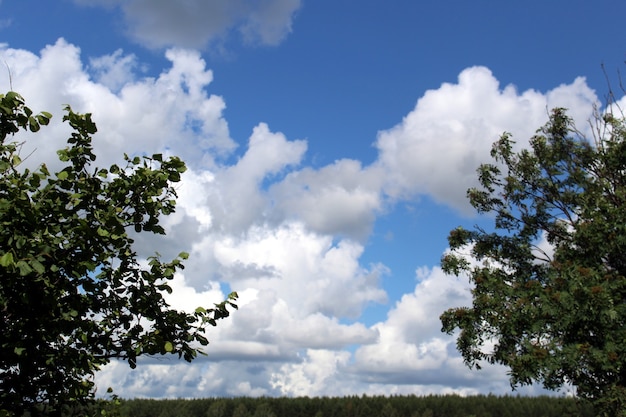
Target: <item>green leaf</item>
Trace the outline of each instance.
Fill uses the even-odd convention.
[[[30,261],[30,265],[38,274],[42,274],[45,272],[45,268],[43,264],[41,264],[37,259],[33,259]]]
[[[37,132],[40,130],[40,126],[36,118],[32,116],[30,117],[29,118],[29,128],[31,131],[32,132]]]
[[[40,125],[48,125],[50,120],[52,116],[51,114],[46,112],[43,112],[36,116],[36,118]]]
[[[504,133],[491,149],[495,164],[482,164],[478,169],[478,187],[468,190],[469,201],[477,211],[487,213],[494,222],[490,228],[476,226],[474,230],[454,229],[449,234],[450,251],[441,259],[444,272],[455,275],[467,275],[473,284],[471,306],[448,309],[440,317],[444,333],[457,333],[457,347],[468,366],[477,368],[482,360],[508,366],[511,386],[540,382],[547,388],[556,389],[566,382],[576,387],[577,394],[598,406],[598,415],[618,415],[624,412],[624,326],[626,311],[623,307],[626,270],[626,243],[624,227],[626,221],[626,118],[596,118],[598,137],[584,138],[562,107],[551,111],[550,119],[528,142],[529,148],[518,151],[509,133]],[[609,403],[622,404],[607,408]]]
[[[15,246],[17,249],[21,249],[27,242],[26,243],[26,238],[23,236],[18,236],[15,241]]]
[[[48,170],[46,165],[44,164],[42,164],[40,168],[40,173],[47,177],[48,175],[49,177],[50,173]]]
[[[0,257],[0,265],[4,267],[6,267],[10,266],[14,264],[13,254],[10,252],[6,252],[6,253],[1,256],[3,257]]]
[[[29,180],[30,187],[37,188],[40,186],[41,180],[39,176],[37,175],[32,175]]]
[[[159,218],[175,211],[176,191],[168,180],[177,180],[186,168],[181,159],[156,154],[151,157],[127,157],[123,167],[114,165],[108,170],[91,165],[95,158],[91,135],[98,130],[90,114],[78,114],[67,105],[63,120],[71,128],[66,148],[56,151],[63,168],[50,172],[43,163],[34,172],[20,166],[20,143],[0,143],[0,266],[3,273],[0,294],[0,305],[5,321],[1,334],[0,355],[5,369],[20,369],[19,378],[0,382],[0,403],[10,395],[13,411],[29,408],[28,399],[34,399],[54,411],[90,404],[94,399],[93,372],[114,358],[126,360],[131,368],[136,368],[138,357],[169,352],[187,360],[193,360],[199,353],[194,346],[209,343],[201,334],[210,326],[228,316],[227,305],[193,314],[178,311],[168,305],[164,296],[173,289],[165,283],[182,267],[189,254],[183,252],[171,262],[161,261],[158,255],[144,262],[127,231],[134,226],[138,232],[165,233]],[[18,93],[0,94],[0,135],[3,140],[23,130],[36,132],[51,120],[52,114],[45,112],[36,113],[26,107]],[[28,358],[33,366],[22,366],[29,352],[41,353]]]
[[[29,274],[33,271],[29,264],[25,261],[24,260],[20,260],[16,264],[19,270],[19,272],[21,276],[25,276]]]
[[[98,227],[97,232],[98,235],[104,237],[108,237],[110,234],[110,232],[106,230],[101,227]]]

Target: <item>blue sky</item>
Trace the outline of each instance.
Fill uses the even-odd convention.
[[[464,367],[451,338],[440,333],[439,316],[444,309],[470,303],[467,279],[444,276],[438,266],[449,230],[459,225],[489,224],[488,219],[474,217],[465,200],[465,189],[475,184],[475,167],[488,160],[489,145],[505,130],[513,133],[520,146],[546,121],[548,107],[566,106],[582,128],[608,90],[602,63],[618,93],[617,74],[626,58],[625,5],[622,1],[418,1],[242,0],[221,1],[63,0],[49,2],[5,0],[0,3],[0,56],[9,70],[0,75],[0,82],[22,93],[33,108],[54,112],[56,121],[26,144],[37,150],[30,163],[51,162],[68,129],[60,123],[62,106],[67,103],[77,110],[93,112],[100,131],[95,139],[99,165],[117,162],[123,153],[166,152],[183,156],[190,168],[181,185],[178,212],[166,221],[167,238],[138,238],[140,253],[173,256],[184,249],[192,254],[183,275],[176,277],[171,304],[182,309],[221,300],[227,287],[241,293],[241,309],[210,334],[209,356],[190,365],[167,359],[147,359],[133,372],[123,363],[111,363],[96,376],[99,387],[112,386],[121,396],[188,397],[231,395],[336,395],[349,394],[510,393],[505,370],[496,366],[473,372]],[[542,390],[532,386],[522,392],[536,393]]]

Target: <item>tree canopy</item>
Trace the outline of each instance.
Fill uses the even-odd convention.
[[[494,230],[456,228],[449,233],[450,252],[442,258],[442,267],[449,274],[467,273],[473,285],[473,306],[452,308],[442,314],[443,331],[451,334],[459,329],[457,346],[468,366],[479,368],[481,360],[509,367],[512,387],[540,381],[547,389],[557,389],[567,384],[573,384],[579,397],[591,400],[600,412],[613,416],[626,415],[626,129],[624,118],[611,115],[597,116],[592,126],[593,140],[589,139],[576,130],[565,109],[558,108],[551,111],[549,122],[530,139],[530,148],[515,152],[511,135],[506,133],[494,144],[491,153],[495,163],[481,165],[478,170],[480,187],[468,190],[469,200],[478,212],[493,215]]]
[[[175,354],[188,361],[193,360],[207,343],[206,328],[229,315],[228,307],[235,307],[235,292],[223,302],[188,313],[170,308],[163,295],[173,290],[168,284],[188,256],[184,251],[173,261],[163,261],[157,253],[146,261],[137,257],[129,231],[165,234],[158,217],[174,212],[176,200],[175,185],[187,167],[178,157],[164,158],[161,154],[139,157],[124,156],[124,165],[111,165],[108,169],[92,167],[95,158],[91,136],[98,130],[90,114],[77,114],[68,105],[64,119],[73,128],[66,147],[56,152],[64,168],[52,174],[44,163],[33,170],[24,167],[20,154],[21,144],[8,140],[20,130],[37,131],[51,119],[50,113],[33,114],[18,93],[10,92],[0,98],[0,414],[21,415],[25,412],[61,413],[69,407],[91,402],[94,395],[93,374],[112,359],[124,359],[133,369],[141,355]]]

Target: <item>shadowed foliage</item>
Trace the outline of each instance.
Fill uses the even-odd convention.
[[[141,355],[175,354],[188,361],[193,360],[208,341],[204,335],[206,328],[229,315],[228,306],[236,307],[234,293],[224,302],[205,308],[200,307],[192,314],[172,309],[164,299],[164,293],[173,291],[168,284],[187,257],[186,252],[169,262],[162,261],[157,254],[145,261],[138,259],[128,232],[165,234],[158,217],[174,212],[176,194],[173,184],[178,182],[186,167],[177,157],[165,158],[158,154],[147,157],[124,157],[125,164],[106,169],[93,167],[92,137],[97,130],[90,114],[77,114],[68,106],[63,120],[73,128],[66,147],[57,152],[64,168],[52,174],[43,163],[33,171],[25,168],[20,156],[21,144],[7,140],[20,130],[37,131],[51,119],[50,113],[34,114],[17,93],[10,92],[0,98],[0,415],[40,414],[67,414],[69,410],[93,400],[93,373],[112,359],[124,359],[134,368]]]
[[[468,366],[479,368],[481,361],[506,365],[510,370],[510,379],[513,386],[541,382],[546,388],[556,389],[566,384],[574,385],[578,396],[591,401],[600,413],[610,416],[626,415],[626,121],[610,114],[595,117],[594,140],[590,141],[578,132],[563,108],[552,110],[549,121],[530,141],[530,148],[516,152],[510,134],[504,134],[493,146],[491,154],[495,163],[481,165],[478,174],[481,187],[468,190],[468,197],[478,212],[494,216],[494,230],[456,228],[448,234],[451,252],[443,257],[442,266],[448,274],[467,274],[474,285],[472,307],[451,308],[441,316],[444,331],[451,334],[459,329],[457,346]]]

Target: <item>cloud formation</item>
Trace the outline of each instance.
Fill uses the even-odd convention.
[[[427,194],[440,203],[448,205],[464,212],[469,212],[469,206],[464,191],[476,184],[476,169],[480,163],[486,162],[492,144],[504,131],[512,133],[519,146],[524,146],[537,128],[547,122],[549,109],[556,107],[566,107],[570,114],[583,128],[598,102],[595,92],[587,86],[584,78],[577,78],[573,83],[561,85],[546,93],[530,90],[519,93],[512,84],[501,88],[498,81],[487,67],[470,67],[460,73],[456,84],[445,83],[435,90],[428,91],[418,100],[414,109],[395,127],[379,133],[376,145],[379,151],[378,162],[386,172],[387,180],[385,191],[394,197],[405,197],[417,194]]]
[[[509,392],[505,370],[492,366],[478,373],[465,369],[454,345],[454,338],[440,334],[438,317],[445,308],[469,303],[469,284],[464,279],[445,276],[438,267],[416,265],[415,289],[393,301],[384,319],[368,325],[363,317],[369,306],[386,306],[389,299],[383,278],[393,273],[393,265],[362,262],[376,218],[393,210],[396,203],[424,195],[464,213],[466,188],[474,184],[477,164],[484,162],[492,142],[505,130],[512,132],[521,146],[547,118],[547,108],[557,105],[568,107],[571,115],[584,123],[597,99],[582,77],[545,93],[531,90],[519,93],[512,85],[501,88],[495,76],[485,67],[470,67],[460,74],[457,82],[427,92],[394,128],[380,132],[377,139],[378,159],[369,166],[350,158],[317,168],[302,165],[308,144],[275,131],[262,121],[252,128],[248,143],[239,145],[230,138],[223,97],[209,94],[213,75],[197,52],[174,47],[165,53],[171,65],[154,78],[137,75],[142,63],[118,50],[102,57],[82,58],[78,47],[61,40],[37,53],[1,46],[0,55],[11,69],[14,88],[24,95],[31,109],[53,111],[53,123],[34,136],[24,135],[31,165],[45,162],[52,167],[56,149],[62,147],[69,131],[61,122],[61,103],[69,103],[78,111],[92,111],[99,130],[94,142],[98,166],[119,163],[122,154],[162,153],[180,155],[190,166],[179,187],[178,211],[164,220],[167,236],[158,238],[138,236],[139,253],[147,257],[157,250],[168,258],[184,250],[192,254],[183,273],[175,277],[170,303],[182,309],[220,301],[231,288],[241,294],[240,310],[210,333],[209,360],[202,359],[190,365],[167,358],[146,358],[134,372],[123,363],[110,363],[97,376],[98,385],[128,396],[307,395]],[[284,11],[294,7],[292,2],[262,2]],[[145,6],[146,2],[134,1],[125,8]],[[159,1],[156,13],[163,13],[165,4]]]
[[[250,44],[275,45],[279,43],[291,32],[294,15],[301,6],[301,0],[230,0],[226,1],[214,0],[171,1],[167,0],[74,0],[77,4],[121,8],[129,35],[140,44],[153,48],[171,47],[194,48],[203,49],[209,44],[222,41],[233,31],[237,31],[245,42]]]

